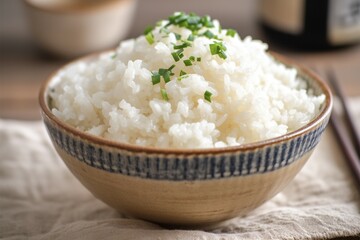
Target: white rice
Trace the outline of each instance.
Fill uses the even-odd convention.
[[[215,28],[209,29],[221,37],[226,48],[227,59],[223,59],[216,55],[211,55],[208,45],[214,41],[205,37],[197,37],[189,48],[184,51],[185,58],[192,56],[201,57],[201,61],[195,63],[191,66],[185,66],[180,60],[173,70],[175,74],[168,83],[152,84],[152,71],[156,71],[160,68],[168,68],[175,62],[171,54],[176,40],[174,33],[165,38],[156,28],[154,32],[155,42],[151,46],[143,36],[122,42],[119,47],[115,59],[112,53],[104,54],[93,62],[81,62],[71,65],[59,73],[51,96],[53,100],[53,113],[63,121],[85,132],[112,140],[139,145],[167,148],[206,148],[238,145],[280,136],[303,126],[316,116],[325,98],[324,95],[315,96],[308,90],[304,80],[297,78],[297,71],[278,63],[266,53],[267,45],[248,37],[241,39],[238,35],[234,37],[226,36],[226,30],[222,30],[219,35],[218,22],[214,20]],[[174,31],[186,37],[190,34],[189,30],[171,26],[169,30]],[[166,89],[170,101],[164,101],[160,93],[161,88]],[[190,75],[179,81],[177,78],[181,69]],[[213,93],[210,103],[204,99],[204,91]]]

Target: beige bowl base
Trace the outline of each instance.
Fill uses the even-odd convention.
[[[217,222],[246,214],[274,196],[286,186],[300,170],[311,154],[311,151],[290,165],[272,172],[247,176],[213,180],[178,181],[158,180],[146,179],[108,172],[90,166],[72,157],[56,146],[56,149],[70,170],[93,195],[107,204],[121,212],[134,217],[159,223],[170,225],[174,224],[186,226],[193,225],[203,225]]]

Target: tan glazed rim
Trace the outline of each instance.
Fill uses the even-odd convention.
[[[113,51],[105,51],[88,55],[70,62],[54,72],[49,77],[41,86],[39,94],[39,103],[44,115],[59,126],[72,134],[95,144],[122,149],[134,152],[139,152],[163,154],[179,154],[183,155],[204,154],[219,154],[229,152],[234,152],[257,149],[270,145],[272,145],[298,137],[314,128],[323,122],[326,118],[330,116],[333,103],[332,95],[329,86],[317,75],[308,69],[290,60],[279,54],[273,52],[269,52],[274,58],[287,66],[295,67],[298,71],[298,74],[307,76],[313,80],[320,88],[325,97],[324,107],[316,117],[304,126],[296,130],[275,138],[244,144],[237,146],[233,146],[217,148],[202,148],[198,149],[176,148],[161,148],[157,147],[141,146],[128,143],[117,142],[86,133],[72,126],[65,123],[56,117],[50,110],[47,102],[49,86],[54,78],[62,70],[70,65],[80,61],[89,61],[98,57],[103,54],[110,53]]]

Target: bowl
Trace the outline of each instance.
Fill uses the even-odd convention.
[[[282,136],[262,141],[232,147],[203,149],[164,149],[152,147],[144,147],[123,143],[108,140],[85,133],[63,122],[51,113],[51,99],[49,95],[51,87],[60,79],[56,77],[61,69],[53,74],[42,86],[39,97],[43,120],[56,150],[70,170],[87,189],[96,197],[122,213],[138,218],[164,224],[189,226],[209,224],[246,214],[270,199],[283,189],[296,175],[307,161],[318,143],[327,125],[332,107],[332,97],[328,86],[316,75],[310,71],[297,65],[274,53],[270,53],[280,62],[298,69],[298,74],[307,82],[309,87],[317,94],[323,93],[326,98],[318,114],[311,122],[299,129]],[[79,61],[92,61],[100,56],[96,54],[68,64],[73,64]]]
[[[71,58],[98,51],[111,48],[117,45],[120,40],[126,37],[130,28],[136,6],[136,0],[107,0],[103,1],[95,0],[25,0],[25,8],[27,15],[31,32],[35,41],[39,47],[57,56],[67,58]]]

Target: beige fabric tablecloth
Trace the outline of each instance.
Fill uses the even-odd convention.
[[[70,173],[54,151],[41,122],[27,122],[0,120],[0,238],[5,239],[225,239],[319,239],[353,235],[360,236],[360,198],[351,174],[332,132],[331,128],[327,129],[320,143],[309,161],[288,187],[269,201],[245,217],[240,217],[202,229],[166,229],[156,224],[140,220],[127,218],[104,204],[91,195]],[[353,114],[360,120],[360,98],[351,100]]]

